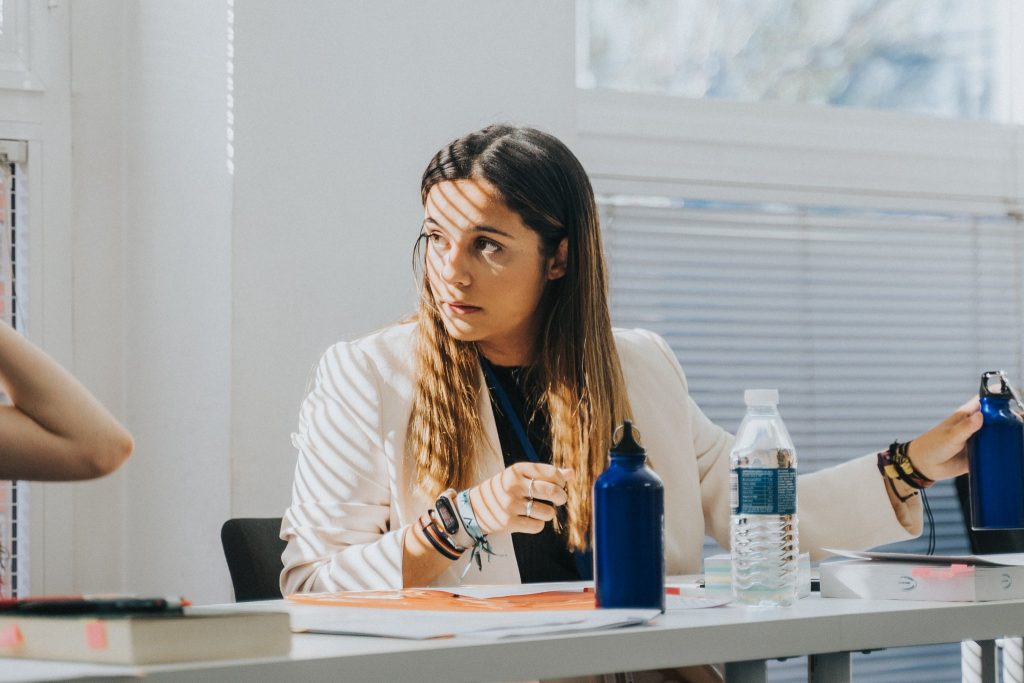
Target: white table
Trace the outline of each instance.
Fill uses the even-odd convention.
[[[974,640],[983,643],[990,679],[994,682],[994,638],[1024,635],[1024,601],[981,603],[956,603],[823,599],[815,595],[790,608],[758,609],[737,606],[670,612],[651,625],[604,632],[487,642],[463,638],[415,642],[387,639],[295,634],[290,658],[132,667],[121,667],[0,659],[0,681],[47,680],[82,678],[107,679],[145,675],[148,681],[250,681],[254,680],[353,681],[510,681],[721,662],[728,663],[729,683],[765,680],[765,659],[810,655],[810,681],[849,681],[851,652],[884,648]],[[283,609],[285,601],[236,605],[237,609]]]

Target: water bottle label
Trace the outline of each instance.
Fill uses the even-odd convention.
[[[732,514],[749,514],[788,515],[796,513],[796,470],[792,468],[737,468],[731,472],[730,483],[730,494]]]

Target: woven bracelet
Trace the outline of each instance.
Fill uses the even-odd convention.
[[[456,497],[459,513],[467,532],[473,540],[473,545],[471,549],[471,562],[467,563],[460,578],[464,578],[474,560],[479,570],[482,570],[482,555],[487,554],[489,559],[495,553],[476,519],[475,513],[470,499],[469,488],[458,493]]]

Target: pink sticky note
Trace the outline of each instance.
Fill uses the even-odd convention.
[[[17,647],[22,645],[25,639],[22,633],[16,624],[12,624],[0,631],[0,647]]]
[[[107,630],[104,622],[100,620],[94,620],[85,624],[85,637],[87,648],[94,650],[104,650],[108,648]]]
[[[969,575],[973,573],[975,567],[958,563],[952,564],[947,568],[943,567],[914,567],[912,571],[912,575],[919,578],[942,579],[953,579],[963,575]]]

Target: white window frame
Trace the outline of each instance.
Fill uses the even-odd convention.
[[[33,31],[45,23],[45,12],[55,3],[29,0],[3,0],[3,10],[5,29],[0,37],[0,88],[14,90],[42,92],[45,88],[43,73],[45,69],[45,41]]]
[[[1019,125],[936,119],[908,114],[778,103],[743,103],[595,90],[577,90],[577,151],[599,192],[661,195],[755,202],[784,202],[799,205],[973,213],[1019,215],[1024,198],[1024,133]]]
[[[997,0],[999,13],[1011,30],[1000,32],[999,50],[1020,87],[1009,87],[1009,101],[1001,104],[1013,123],[940,119],[909,113],[774,102],[739,102],[576,88],[577,151],[599,192],[677,196],[756,202],[782,202],[808,206],[841,204],[853,208],[938,211],[1020,216],[1024,198],[1024,97],[1024,44],[1013,36],[1024,36],[1024,6],[1014,0]],[[579,62],[585,57],[586,28],[577,17],[575,53]]]
[[[30,325],[27,337],[66,367],[73,369],[73,243],[71,227],[72,186],[71,171],[70,61],[70,9],[65,0],[7,0],[4,10],[17,13],[18,45],[15,58],[0,60],[0,111],[5,113],[0,122],[0,138],[27,142],[27,173],[30,264],[28,270],[29,304],[27,314]],[[75,523],[75,497],[71,485],[31,483],[29,522],[29,583],[32,593],[74,593]]]

